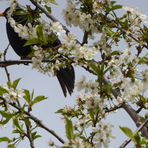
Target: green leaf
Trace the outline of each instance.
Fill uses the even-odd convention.
[[[140,145],[141,141],[140,133],[139,132],[135,134],[134,137],[135,141],[137,145]]]
[[[42,136],[37,134],[37,132],[33,132],[32,135],[32,139],[34,140],[38,138],[41,138]]]
[[[16,129],[11,132],[15,134],[20,134],[20,130]]]
[[[46,45],[48,42],[48,36],[47,35],[43,33],[43,24],[42,24],[38,25],[38,27],[36,28],[36,32],[38,37],[38,43],[41,45]]]
[[[57,5],[56,1],[54,0],[47,0],[52,4]]]
[[[90,109],[89,114],[92,120],[94,120],[94,115],[95,115],[93,110],[91,110]]]
[[[94,73],[98,75],[98,66],[95,64],[97,63],[91,62],[90,61],[89,65],[92,69],[94,72]]]
[[[32,101],[31,106],[33,106],[35,104],[40,102],[48,98],[44,97],[46,96],[38,96]]]
[[[30,123],[29,117],[25,117],[24,120],[25,124],[30,127],[31,125],[31,121]]]
[[[132,130],[126,127],[120,127],[120,128],[124,134],[128,137],[134,142],[135,142],[134,134],[133,134]]]
[[[23,131],[22,127],[21,127],[19,122],[17,118],[15,118],[14,120],[13,118],[13,123],[16,128],[22,133]]]
[[[11,119],[15,114],[12,114],[8,112],[4,111],[0,111],[0,113],[3,117],[7,119]]]
[[[9,144],[7,148],[15,148],[15,145],[13,144]]]
[[[42,38],[43,36],[43,24],[42,24],[38,25],[38,27],[36,29],[36,31],[38,38]]]
[[[8,88],[11,88],[12,85],[10,81],[8,81],[7,84]]]
[[[148,65],[148,57],[144,57],[139,60],[139,64],[144,64]]]
[[[66,122],[65,126],[66,130],[66,135],[69,140],[72,140],[74,137],[74,130],[73,126],[72,121],[67,118],[66,117]]]
[[[31,98],[29,90],[24,90],[25,95],[24,98],[29,105],[31,102]]]
[[[27,40],[27,42],[23,45],[26,46],[32,45],[39,44],[39,42],[38,38],[32,38],[34,39]]]
[[[50,13],[51,13],[51,7],[47,6],[45,6],[47,11]]]
[[[112,7],[112,11],[113,10],[121,9],[122,7],[122,5],[116,5]]]
[[[6,125],[9,121],[11,119],[6,119],[1,121],[0,122],[1,125]]]
[[[18,84],[21,79],[20,77],[19,79],[17,79],[13,82],[12,86],[15,90]]]
[[[5,120],[1,120],[0,123],[0,124],[4,125],[9,122],[9,120],[16,114],[12,114],[8,112],[4,111],[0,111],[1,116],[5,118]]]
[[[120,55],[122,53],[119,51],[114,51],[110,54],[113,56],[116,55]]]
[[[1,96],[6,93],[8,93],[8,91],[1,86],[0,87],[0,96]]]
[[[63,109],[60,109],[58,110],[54,113],[58,113],[62,114],[63,113]]]
[[[12,141],[12,140],[7,137],[0,137],[0,142],[8,142],[8,143]]]

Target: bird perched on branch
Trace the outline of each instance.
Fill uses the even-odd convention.
[[[14,50],[17,55],[21,57],[21,59],[24,59],[28,57],[32,51],[32,47],[33,46],[29,45],[24,46],[24,45],[27,41],[27,39],[24,39],[20,37],[18,33],[16,33],[14,28],[11,26],[10,21],[8,15],[10,8],[8,8],[2,13],[0,13],[0,16],[4,16],[6,19],[6,28],[7,34],[10,44]],[[74,87],[75,78],[75,74],[74,69],[72,65],[71,65],[64,68],[59,68],[61,69],[57,70],[56,75],[58,79],[65,97],[66,97],[67,93],[68,90],[69,94],[72,94]],[[19,7],[16,7],[16,8],[11,15],[11,16],[15,21],[17,23],[23,25],[27,25],[25,24],[30,23],[33,25],[38,24],[37,18],[39,18],[39,10],[37,9],[32,10],[28,5],[27,8],[29,10],[25,11],[23,8]],[[59,39],[57,37],[53,42],[48,44],[49,47],[51,48],[58,47],[61,43]]]

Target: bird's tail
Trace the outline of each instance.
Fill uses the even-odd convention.
[[[57,73],[57,79],[58,79],[62,89],[63,93],[66,98],[67,95],[67,90],[70,95],[71,95],[73,91],[74,88],[75,76],[74,68],[72,66],[69,68],[61,68]]]

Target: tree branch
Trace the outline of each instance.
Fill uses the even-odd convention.
[[[136,131],[134,135],[143,129],[148,122],[148,118],[147,118],[144,123],[140,125],[138,129]],[[125,146],[127,146],[131,141],[131,139],[127,139],[120,147],[121,148],[125,148]]]
[[[4,66],[4,67],[8,81],[12,81],[10,79],[10,75],[8,71],[7,66]],[[10,42],[4,51],[4,61],[6,61],[6,56],[8,49],[10,45]]]
[[[129,115],[136,125],[138,128],[140,124],[140,117],[134,109],[127,103],[123,103],[122,106],[124,109]],[[142,135],[147,138],[148,138],[148,131],[146,127],[143,127],[141,133],[142,131]],[[112,90],[112,93],[114,96],[116,98],[121,95],[119,90]],[[111,82],[108,82],[104,77],[104,83],[108,84]]]
[[[26,125],[27,133],[26,135],[29,140],[30,144],[30,146],[31,148],[35,148],[33,139],[32,138],[31,131],[30,133],[31,127],[30,129],[29,125]]]
[[[87,44],[88,40],[88,32],[85,31],[83,37],[82,45],[85,44]]]
[[[31,123],[28,125],[26,124],[27,135],[26,135],[28,138],[30,143],[30,147],[33,148],[35,148],[34,143],[34,141],[32,137],[31,130]],[[28,106],[28,113],[32,112],[31,111],[31,110]]]
[[[39,3],[34,0],[30,0],[31,3],[42,11],[48,18],[54,22],[60,22],[60,23],[65,31],[66,31],[66,34],[70,33],[70,32],[66,26],[64,25],[57,19],[52,15],[45,9],[39,4],[37,4]],[[76,42],[80,44],[81,45],[82,45],[77,39]]]
[[[30,0],[30,2],[42,11],[48,18],[54,22],[58,22],[60,21],[53,16],[45,9],[39,4],[37,4],[39,3],[34,0]],[[66,26],[65,26],[61,23],[60,23],[66,32],[67,33],[71,32],[68,30]]]
[[[108,109],[106,109],[106,113],[109,113],[117,110],[118,109],[122,108],[122,104],[119,104],[119,105],[112,107]]]
[[[28,60],[12,60],[0,61],[0,67],[5,67],[13,65],[17,65],[24,64],[24,65],[32,63],[32,60],[30,59],[26,59]],[[53,62],[53,60],[42,60],[42,62]]]
[[[48,132],[61,142],[63,145],[65,142],[60,136],[55,133],[56,132],[50,129],[41,122],[38,118],[34,116],[30,113],[26,111],[23,112],[25,115],[26,115],[35,122],[38,126],[42,128]],[[22,113],[22,110],[14,103],[10,102],[9,105],[13,107],[19,111],[21,111]],[[1,97],[4,101],[5,99]]]

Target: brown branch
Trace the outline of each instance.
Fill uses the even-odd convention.
[[[89,43],[88,42],[88,32],[85,31],[83,37],[82,45],[85,44]]]
[[[26,135],[30,143],[30,147],[33,148],[35,148],[34,143],[34,141],[32,137],[31,130],[31,122],[30,125],[25,124],[27,125],[26,126],[27,134]],[[28,111],[29,114],[31,112],[31,108],[29,106]]]
[[[66,26],[64,25],[57,19],[52,15],[45,9],[39,4],[37,4],[39,3],[34,0],[30,0],[31,3],[42,11],[48,18],[54,22],[60,22],[60,23],[65,31],[66,31],[66,34],[70,33],[70,32]],[[80,44],[82,44],[77,40],[75,41]]]
[[[136,125],[138,128],[140,124],[140,117],[134,109],[127,103],[123,103],[122,106],[124,109],[129,115]],[[142,128],[142,132],[141,130],[143,136],[147,138],[148,138],[148,131],[146,127]],[[112,90],[112,93],[114,96],[116,98],[121,95],[119,90]],[[103,82],[104,80],[104,83],[108,84],[111,83],[104,78]]]
[[[30,125],[26,125],[27,133],[26,135],[30,143],[30,147],[33,148],[35,148],[33,139],[32,138],[31,131],[30,133],[31,128],[28,126]]]
[[[12,60],[0,61],[0,67],[5,67],[13,65],[17,65],[24,64],[24,65],[32,63],[32,60],[30,59],[26,59],[28,60]],[[42,62],[53,62],[53,60],[42,60]]]
[[[108,109],[107,108],[105,112],[108,113],[115,111],[118,109],[122,108],[122,104],[119,104],[119,105],[112,107]]]
[[[4,67],[8,81],[12,81],[10,79],[10,73],[8,71],[7,66],[4,66]],[[4,61],[6,61],[6,56],[8,49],[10,45],[10,42],[4,51]]]
[[[56,132],[50,129],[46,126],[36,117],[30,113],[26,111],[23,111],[23,113],[29,117],[31,119],[40,127],[48,132],[61,142],[63,145],[65,142],[60,136],[55,133]],[[9,105],[13,107],[19,111],[22,112],[22,110],[15,104],[17,103],[14,103],[10,102]],[[0,97],[2,99],[5,101],[6,100],[2,97]]]
[[[127,113],[128,113],[135,123],[138,128],[139,124],[140,117],[134,109],[128,104],[126,104],[124,103],[122,107],[124,108]],[[35,1],[34,0],[30,0],[34,6],[35,5],[38,8],[50,19],[54,22],[58,22],[57,21],[59,22],[59,20],[58,20],[54,17],[39,4]],[[32,61],[30,60],[23,60],[19,61],[10,61],[0,62],[0,67],[8,66],[6,65],[7,63],[9,67],[9,65],[19,64],[32,63]],[[114,90],[112,92],[116,99],[119,95],[120,97],[120,93],[118,90],[118,92]],[[146,133],[148,133],[146,132],[148,131],[143,128],[142,134],[146,137],[148,137]],[[67,33],[70,32],[67,28],[67,27],[62,24],[63,27]],[[117,28],[119,28],[122,32],[123,33],[127,32],[123,30],[117,26]],[[104,80],[104,81],[107,85],[109,82],[105,79]],[[130,35],[130,37],[132,37],[137,43],[138,41],[138,40],[134,38]],[[87,42],[86,41],[86,39],[83,39],[83,43]],[[76,42],[80,43],[79,41]],[[144,47],[147,48],[147,46]],[[84,36],[85,38],[85,35]],[[89,71],[90,73],[90,70]]]
[[[39,3],[34,0],[30,0],[30,2],[42,11],[48,18],[54,22],[58,22],[60,21],[53,16],[45,9],[39,4],[37,4]],[[66,32],[67,33],[71,32],[68,30],[66,26],[65,26],[61,23],[60,23]]]
[[[138,129],[136,131],[134,135],[143,129],[148,122],[148,118],[147,118],[144,123],[140,125]],[[131,139],[127,139],[120,147],[121,148],[125,148],[125,146],[127,146],[131,141]]]

